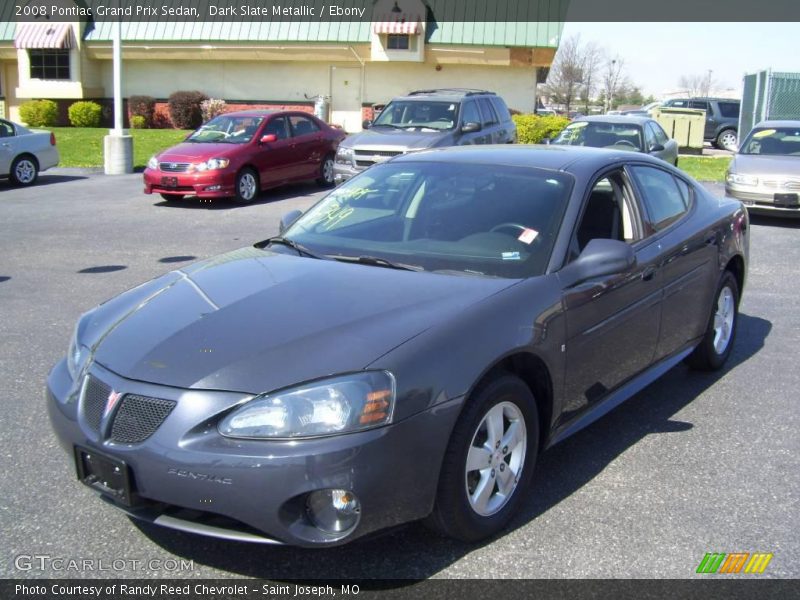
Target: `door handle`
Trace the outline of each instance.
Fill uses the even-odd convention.
[[[642,271],[641,278],[644,281],[649,281],[653,279],[657,270],[655,266],[648,266]]]

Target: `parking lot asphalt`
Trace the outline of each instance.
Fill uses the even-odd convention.
[[[762,577],[800,577],[800,454],[797,347],[800,336],[800,314],[795,308],[800,292],[800,223],[761,218],[752,223],[750,275],[742,301],[738,335],[730,362],[721,373],[701,374],[679,366],[601,420],[543,455],[522,512],[507,532],[486,544],[472,546],[440,538],[415,524],[337,549],[311,551],[213,540],[133,522],[75,480],[74,467],[50,431],[42,390],[49,368],[65,354],[75,320],[84,311],[138,283],[188,262],[247,245],[276,233],[280,214],[308,206],[323,193],[313,184],[297,185],[262,194],[258,202],[247,207],[190,200],[172,205],[142,194],[141,175],[111,177],[60,172],[42,174],[39,186],[17,190],[0,181],[0,447],[4,468],[0,484],[0,577],[259,577],[280,580],[311,578],[693,578],[706,552],[769,552],[775,555]],[[74,571],[51,559],[93,560],[93,570]],[[190,562],[181,570],[174,570],[172,560]],[[50,559],[25,560],[36,555]]]

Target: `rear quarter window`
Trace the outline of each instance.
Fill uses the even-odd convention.
[[[718,102],[719,109],[721,116],[729,118],[738,118],[740,113],[740,104],[732,102]]]

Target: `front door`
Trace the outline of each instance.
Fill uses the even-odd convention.
[[[331,66],[331,114],[330,123],[342,126],[347,133],[358,132],[362,130],[361,94],[361,69],[357,67],[343,67]]]

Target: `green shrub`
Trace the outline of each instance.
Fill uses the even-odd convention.
[[[209,97],[203,93],[198,91],[178,91],[169,96],[168,102],[170,119],[174,127],[181,129],[196,129],[201,125],[203,120],[201,108],[201,103]]]
[[[136,129],[143,129],[147,128],[147,122],[146,118],[142,115],[132,115],[130,118],[130,124],[131,128]]]
[[[94,102],[88,101],[79,101],[70,105],[68,109],[68,115],[71,125],[75,127],[99,127],[102,116],[102,106]]]
[[[559,116],[541,116],[533,114],[522,114],[520,115],[513,115],[512,118],[516,125],[519,143],[530,144],[541,143],[546,139],[554,136],[561,132],[570,122],[568,118]]]
[[[51,127],[56,125],[58,118],[58,107],[55,101],[49,100],[31,100],[21,104],[19,110],[21,120],[30,127]]]
[[[155,105],[156,101],[153,97],[145,95],[134,95],[129,97],[128,102],[128,111],[131,116],[142,116],[145,120],[145,127],[150,127],[153,125],[155,110]]]

